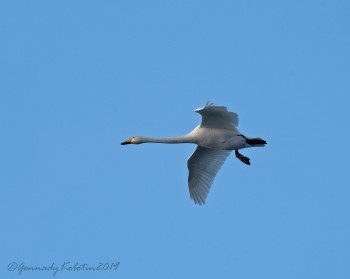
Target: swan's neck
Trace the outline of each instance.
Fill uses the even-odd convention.
[[[142,143],[165,143],[169,144],[188,143],[194,143],[194,139],[188,134],[186,135],[170,138],[156,138],[146,137],[142,137]]]

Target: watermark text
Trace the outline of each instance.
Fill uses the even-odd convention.
[[[76,262],[66,261],[58,264],[54,262],[50,264],[46,265],[36,265],[28,264],[24,262],[12,262],[7,265],[7,270],[12,272],[16,272],[18,275],[22,275],[23,273],[32,272],[36,272],[51,273],[52,276],[56,276],[58,273],[69,272],[99,272],[103,271],[108,272],[116,271],[120,263],[119,261],[111,262],[100,262],[95,264],[91,264],[83,262]]]

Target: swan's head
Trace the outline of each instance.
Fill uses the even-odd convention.
[[[142,139],[142,137],[138,136],[134,136],[121,143],[121,145],[132,144],[139,144],[143,142]]]

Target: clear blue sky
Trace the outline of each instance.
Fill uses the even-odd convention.
[[[51,272],[25,272],[20,276],[7,270],[8,264],[14,262],[35,266],[61,265],[65,261],[95,265],[101,262],[121,262],[116,272],[60,272],[55,278],[238,278],[243,279],[350,278],[350,195],[349,148],[350,58],[350,3],[344,0],[324,1],[0,1],[0,146],[1,278],[51,278]],[[192,145],[160,145],[120,146],[121,142],[134,135],[155,136],[172,136],[186,133],[199,124],[200,118],[193,110],[204,105],[209,100],[237,112],[240,117],[239,130],[246,135],[259,136],[267,140],[268,147],[241,151],[253,161],[250,168],[231,156],[218,174],[205,206],[195,206],[188,195],[186,160],[196,147]]]

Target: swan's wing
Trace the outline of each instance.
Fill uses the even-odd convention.
[[[217,106],[213,104],[208,102],[204,108],[197,109],[194,111],[202,115],[202,121],[200,125],[200,127],[212,128],[227,129],[232,130],[232,129],[236,131],[237,130],[238,122],[238,117],[237,113],[231,112],[229,112],[225,106]]]
[[[188,181],[189,190],[191,199],[197,204],[204,204],[207,196],[210,190],[212,184],[217,173],[231,152],[230,150],[223,150],[211,149],[199,146],[198,145],[195,151],[188,160],[187,163],[189,172]]]

